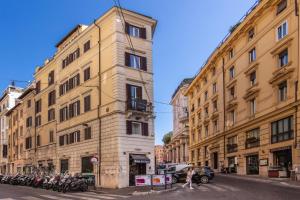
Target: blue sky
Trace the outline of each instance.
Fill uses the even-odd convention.
[[[256,0],[216,0],[212,1],[192,0],[120,0],[123,7],[151,16],[159,21],[155,34],[153,50],[155,101],[169,102],[172,94],[182,79],[188,77],[193,77],[199,69],[202,64],[228,31],[230,26],[234,25],[251,6]],[[45,59],[52,56],[55,51],[55,44],[70,30],[77,24],[91,24],[94,19],[100,16],[113,5],[113,0],[0,0],[0,24],[1,28],[0,35],[0,88],[1,92],[12,80],[31,80],[35,67],[42,64]],[[156,116],[155,128],[157,145],[161,143],[162,135],[172,129],[172,110],[171,106],[160,104],[155,104]]]

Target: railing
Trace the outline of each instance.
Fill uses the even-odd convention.
[[[131,110],[143,112],[146,112],[147,110],[148,105],[147,104],[147,100],[139,99],[129,99],[127,102],[127,110]]]
[[[247,138],[245,144],[246,149],[252,148],[254,147],[258,147],[260,144],[260,139],[255,137],[250,137],[252,138]]]
[[[227,152],[230,153],[237,152],[238,148],[238,145],[236,144],[227,144]]]

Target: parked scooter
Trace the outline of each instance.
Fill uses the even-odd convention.
[[[73,176],[75,177],[69,177],[66,181],[64,185],[63,192],[64,193],[72,191],[80,191],[84,192],[88,190],[88,186],[87,181],[80,176],[78,175]]]

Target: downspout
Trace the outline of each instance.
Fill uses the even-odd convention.
[[[225,165],[226,149],[226,139],[225,135],[226,123],[226,119],[225,108],[226,104],[225,99],[226,101],[225,92],[225,61],[223,57],[222,59],[222,75],[223,85],[222,83],[223,87],[223,135],[224,133],[223,139],[223,143],[224,159],[223,164]]]
[[[298,36],[297,45],[298,54],[297,59],[297,81],[295,83],[295,130],[294,143],[295,143],[294,147],[297,148],[298,144],[297,137],[298,137],[297,130],[298,124],[297,126],[298,120],[297,121],[298,105],[297,106],[298,99],[298,88],[299,70],[299,56],[300,46],[299,41],[300,37],[299,36],[300,32],[299,27],[300,27],[299,22],[299,13],[298,4],[298,0],[295,0],[295,15],[297,18],[298,33],[297,38]]]
[[[98,155],[98,181],[100,187],[101,185],[101,154],[102,156],[101,148],[101,144],[102,140],[101,135],[102,135],[101,130],[102,125],[101,122],[101,109],[102,99],[101,90],[102,86],[101,81],[101,28],[96,22],[96,20],[94,20],[94,24],[98,29],[98,37],[99,55],[99,64],[98,75],[99,79],[98,94],[99,103],[98,104],[98,115],[99,127],[99,136],[98,140],[99,140],[98,146],[99,144]]]

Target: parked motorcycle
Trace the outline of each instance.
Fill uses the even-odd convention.
[[[80,191],[84,192],[88,190],[88,185],[86,180],[80,176],[78,175],[76,175],[76,176],[68,178],[65,183],[63,189],[63,193],[64,193],[72,191]]]

